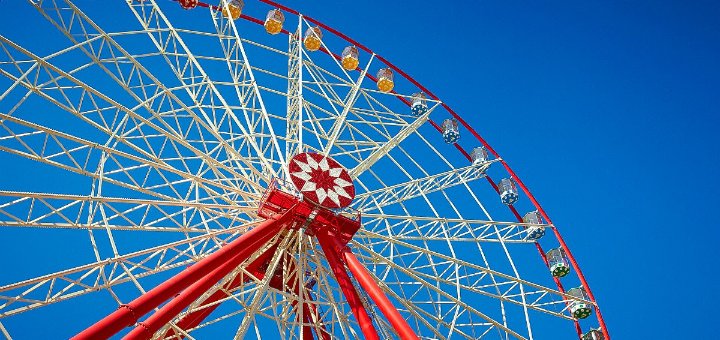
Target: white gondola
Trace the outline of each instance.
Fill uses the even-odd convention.
[[[442,133],[444,141],[449,144],[455,143],[459,140],[460,136],[457,120],[453,119],[447,119],[442,122],[441,129],[442,127]]]
[[[509,178],[506,178],[501,180],[498,186],[499,187],[500,195],[502,203],[507,205],[511,205],[517,202],[519,195],[518,190],[513,180]]]
[[[526,230],[527,234],[526,238],[527,240],[536,241],[543,237],[545,234],[545,228],[541,226],[528,226]],[[542,224],[541,214],[537,211],[532,211],[525,214],[523,218],[523,223],[538,224]]]
[[[427,100],[425,94],[421,92],[415,93],[411,96],[411,113],[415,116],[420,116],[426,113],[428,110]]]
[[[556,248],[548,251],[546,255],[552,276],[557,277],[563,277],[567,275],[570,271],[569,261],[568,260],[563,249],[561,248]]]
[[[585,319],[590,315],[592,311],[591,307],[588,303],[584,302],[590,299],[589,298],[584,288],[582,287],[575,287],[577,288],[572,288],[567,291],[567,294],[576,298],[581,299],[585,301],[575,300],[572,301],[569,306],[569,309],[573,317],[577,319]]]
[[[477,147],[472,150],[470,156],[471,154],[472,163],[475,164],[481,164],[488,161],[489,158],[487,150],[483,147]]]

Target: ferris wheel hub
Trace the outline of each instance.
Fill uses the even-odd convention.
[[[294,208],[294,228],[304,228],[309,235],[321,233],[326,233],[331,235],[339,241],[341,245],[347,244],[361,227],[361,215],[359,211],[347,207],[339,211],[324,207],[303,197],[291,184],[275,178],[265,192],[258,208],[258,216],[267,219],[277,214],[281,214]]]
[[[353,182],[347,170],[340,164],[332,158],[316,153],[308,152],[295,155],[290,161],[288,166],[290,174],[290,178],[295,187],[300,191],[305,199],[318,204],[326,208],[343,208],[350,205],[355,196],[355,190]]]

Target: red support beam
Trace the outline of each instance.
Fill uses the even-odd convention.
[[[215,310],[219,305],[217,302],[226,297],[228,295],[222,290],[218,290],[201,303],[210,306],[185,315],[176,325],[183,330],[188,330],[197,326]],[[261,280],[265,277],[266,273],[260,271],[261,266],[268,263],[275,253],[277,245],[266,250],[245,268],[246,270],[254,275]],[[307,324],[314,323],[313,316],[318,321],[320,317],[315,305],[311,303],[305,302],[303,305],[303,322]],[[238,275],[230,282],[226,285],[225,289],[230,290],[237,288],[248,281],[250,277]],[[308,325],[303,326],[303,340],[314,340],[312,327]],[[162,338],[177,337],[182,338],[185,336],[170,328]],[[330,335],[323,329],[314,331],[321,340],[330,340]],[[293,292],[299,296],[299,291],[298,287],[293,287]],[[307,301],[312,302],[313,300],[312,296],[304,296]],[[297,300],[292,303],[293,308],[297,307],[298,302]],[[283,287],[278,287],[276,282],[272,282],[277,290]],[[295,273],[290,280],[294,281]],[[289,271],[293,271],[292,267]]]
[[[415,333],[406,321],[401,315],[374,280],[369,272],[358,260],[349,248],[343,246],[336,241],[336,246],[341,248],[340,252],[344,259],[349,269],[358,282],[368,294],[391,324],[401,339],[406,340],[415,340],[419,339]]]
[[[72,340],[84,340],[107,339],[123,329],[136,323],[138,319],[202,278],[223,264],[234,258],[242,249],[254,243],[266,234],[276,234],[272,231],[279,230],[278,225],[282,226],[292,218],[294,211],[294,207],[281,215],[276,215],[268,219],[219,250],[200,261],[129,303],[122,306],[117,310],[75,336]]]
[[[316,234],[317,239],[321,247],[339,285],[343,293],[351,308],[352,312],[359,324],[365,339],[372,340],[379,340],[377,332],[372,323],[372,321],[362,303],[359,295],[352,283],[347,273],[335,247],[335,235],[329,235],[326,231],[322,231]]]
[[[312,324],[315,322],[312,318],[313,315],[318,321],[320,317],[315,305],[310,303],[304,302],[302,308],[303,314],[302,318],[302,322],[308,324]],[[313,334],[312,332],[313,328],[308,325],[303,325],[303,340],[314,340]],[[329,333],[316,330],[318,337],[324,340],[330,340],[330,336]],[[296,296],[301,296],[297,287],[294,289]],[[312,296],[304,296],[304,298],[310,301],[314,301],[313,300]],[[291,305],[294,309],[297,305],[298,301],[293,301]],[[296,310],[296,315],[299,320],[299,314]]]
[[[265,233],[252,244],[247,244],[243,249],[238,252],[236,256],[193,284],[171,300],[146,320],[140,323],[128,334],[123,338],[127,340],[143,340],[150,339],[154,334],[157,331],[170,321],[197,299],[220,281],[221,279],[229,274],[280,232],[287,224],[275,223]]]
[[[222,290],[218,290],[201,303],[208,306],[202,309],[194,311],[184,316],[176,325],[183,330],[188,330],[197,326],[213,312],[219,305],[217,302],[226,297],[228,295]],[[266,250],[263,254],[259,256],[250,264],[246,268],[249,273],[256,273],[262,264],[270,260],[277,249],[277,245]],[[250,278],[244,275],[237,275],[234,279],[225,286],[225,290],[232,290],[247,282]],[[183,338],[183,334],[178,334],[175,330],[171,328],[167,332],[162,338],[175,337]],[[257,279],[261,279],[265,276],[257,275]]]

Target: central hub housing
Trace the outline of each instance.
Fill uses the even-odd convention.
[[[283,213],[296,205],[293,225],[297,227],[305,227],[309,233],[314,234],[324,232],[336,238],[344,245],[350,241],[361,225],[361,217],[359,212],[346,207],[352,203],[355,193],[351,177],[345,168],[337,162],[329,157],[314,153],[301,153],[292,158],[288,166],[292,184],[276,179],[269,186],[264,195],[258,211],[259,216],[266,218]]]

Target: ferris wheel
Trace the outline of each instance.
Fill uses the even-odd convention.
[[[234,338],[297,339],[365,338],[370,339],[610,339],[599,309],[577,262],[549,217],[511,168],[470,125],[429,90],[374,51],[317,20],[273,1],[227,1],[211,4],[190,0],[130,0],[78,5],[69,0],[30,0],[25,6],[37,12],[26,19],[29,25],[48,30],[43,39],[9,38],[16,32],[0,32],[0,144],[2,167],[44,174],[7,179],[0,191],[0,233],[10,249],[3,255],[5,272],[0,278],[0,334],[24,338],[41,328],[61,338],[98,339],[119,336],[129,339]]]

